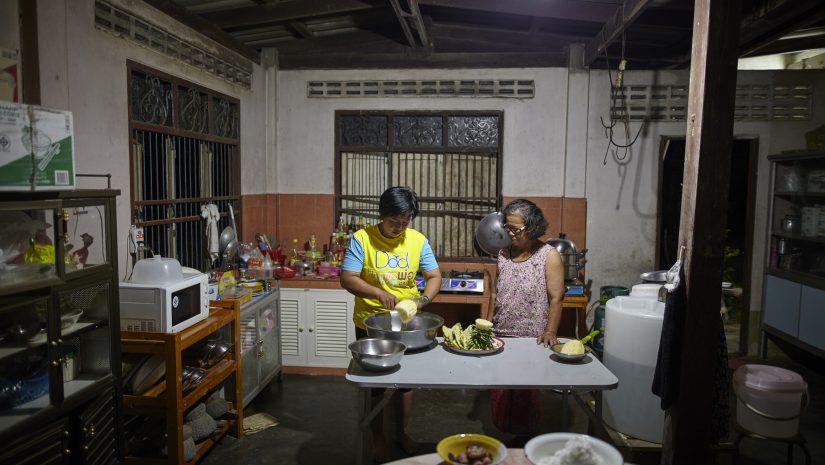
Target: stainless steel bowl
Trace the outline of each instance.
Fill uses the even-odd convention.
[[[391,320],[389,312],[384,312],[367,317],[364,322],[369,337],[399,341],[405,344],[408,350],[413,350],[423,348],[432,344],[440,328],[444,323],[444,319],[440,316],[432,313],[424,312],[417,313],[413,319],[407,323],[405,327],[400,331],[393,331],[391,328]]]
[[[389,370],[398,365],[406,349],[405,344],[394,340],[384,339],[367,338],[354,341],[348,346],[354,359],[366,370],[379,371]]]

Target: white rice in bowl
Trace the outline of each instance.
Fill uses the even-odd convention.
[[[595,453],[585,436],[577,436],[567,441],[562,449],[555,452],[552,456],[544,457],[539,460],[538,465],[604,465],[604,462]]]

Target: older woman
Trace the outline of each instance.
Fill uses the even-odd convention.
[[[508,204],[503,210],[506,220],[505,228],[511,239],[511,247],[500,251],[498,255],[496,293],[493,321],[496,334],[505,337],[530,337],[547,347],[557,342],[557,332],[561,318],[563,296],[565,291],[563,262],[557,250],[539,239],[545,232],[548,225],[541,210],[531,201],[524,199],[516,199]],[[505,391],[495,390],[490,392],[494,423],[499,429],[522,436],[535,434],[540,418],[540,391]]]

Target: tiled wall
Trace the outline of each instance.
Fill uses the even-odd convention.
[[[257,194],[242,196],[242,223],[244,241],[253,241],[255,232],[266,232],[272,240],[287,241],[290,247],[293,238],[297,238],[300,245],[307,241],[311,234],[315,234],[320,248],[329,241],[330,234],[333,230],[334,195],[328,194]],[[568,239],[575,243],[579,251],[586,247],[586,198],[526,197],[541,208],[549,224],[545,239],[558,236],[559,231],[566,233]],[[470,270],[490,269],[490,264],[486,266],[482,263],[440,263],[441,269]],[[515,198],[504,198],[505,205]],[[495,273],[494,263],[491,271]]]

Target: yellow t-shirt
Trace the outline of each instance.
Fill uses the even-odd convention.
[[[382,289],[393,295],[399,300],[415,298],[421,294],[413,281],[419,268],[422,249],[427,241],[424,235],[412,229],[407,229],[396,238],[388,238],[382,235],[377,224],[354,232],[353,239],[360,244],[363,251],[363,265],[360,275],[368,284]],[[373,314],[385,311],[378,299],[356,297],[353,320],[357,327],[364,329],[363,320]]]

